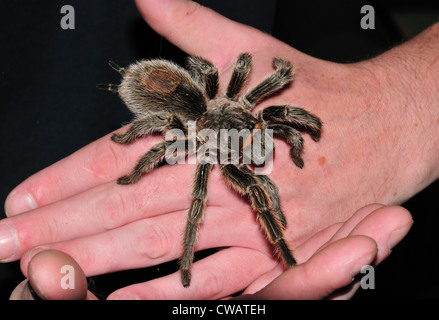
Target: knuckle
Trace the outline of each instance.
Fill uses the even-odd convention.
[[[110,230],[118,227],[127,223],[130,215],[128,211],[128,206],[129,200],[125,199],[125,197],[113,187],[108,192],[104,192],[98,199],[95,204],[96,208],[95,210],[101,213],[103,229]]]
[[[97,143],[95,147],[90,151],[90,161],[86,167],[86,170],[90,172],[95,178],[103,179],[107,180],[113,178],[114,174],[119,171],[119,164],[118,160],[119,154],[108,137],[109,142],[103,143]]]
[[[142,230],[139,233],[139,238],[137,239],[137,243],[142,244],[135,247],[139,250],[138,254],[151,260],[157,260],[161,259],[165,257],[171,252],[173,240],[172,237],[172,233],[164,225],[146,220],[143,220],[143,223],[138,227]]]
[[[204,299],[213,299],[222,296],[224,288],[225,279],[223,279],[223,274],[218,270],[208,270],[210,271],[205,271],[202,285],[202,289],[204,293]],[[196,282],[196,273],[193,277]]]

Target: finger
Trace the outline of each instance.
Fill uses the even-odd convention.
[[[392,250],[407,234],[413,224],[413,219],[410,213],[405,208],[398,206],[389,206],[387,207],[382,207],[375,210],[366,217],[350,232],[349,236],[358,235],[365,235],[374,239],[378,246],[378,251],[376,261],[374,261],[375,265],[378,264],[388,257]]]
[[[353,236],[332,243],[324,249],[312,257],[306,262],[288,270],[282,274],[267,286],[255,294],[242,296],[241,299],[320,299],[324,298],[334,291],[350,284],[354,276],[359,273],[363,266],[371,263],[374,259],[377,252],[377,248],[375,242],[370,238],[362,236]]]
[[[313,254],[333,236],[338,230],[341,227],[342,223],[337,223],[327,228],[322,230],[313,236],[298,247],[294,249],[294,255],[298,263],[303,263],[309,259]],[[257,279],[248,286],[242,294],[252,294],[260,290],[276,278],[285,271],[280,265],[279,267],[271,270]]]
[[[188,213],[184,210],[177,212],[158,216],[133,222],[116,229],[94,235],[37,247],[32,249],[24,254],[21,260],[21,265],[24,275],[29,260],[41,250],[53,249],[60,250],[67,253],[75,259],[83,269],[87,276],[91,276],[101,274],[156,265],[179,258],[182,254],[184,230]],[[272,255],[272,248],[266,241],[255,222],[254,216],[250,214],[240,218],[239,213],[232,210],[225,211],[220,207],[207,207],[205,214],[205,218],[198,233],[198,238],[195,249],[197,251],[211,248],[242,245],[243,241],[248,245],[259,249],[268,255]],[[227,233],[227,237],[223,236]]]
[[[191,184],[193,173],[188,166],[180,166],[176,165],[159,168],[148,174],[148,178],[141,179],[136,185],[121,186],[112,182],[98,186],[92,189],[62,201],[58,202],[0,221],[0,258],[5,262],[16,260],[27,250],[32,247],[49,243],[72,239],[103,232],[114,229],[140,219],[146,218],[186,209],[190,199],[188,188]],[[242,198],[226,188],[222,188],[223,183],[216,169],[210,176],[207,188],[217,190],[209,198],[206,205],[222,207],[225,197],[235,209],[227,210],[233,212],[242,210],[236,217],[255,217],[249,207]]]
[[[73,258],[62,252],[53,250],[47,250],[39,253],[33,257],[28,266],[28,276],[30,284],[38,296],[46,300],[84,300],[87,295],[87,281],[85,275],[80,267]]]
[[[189,54],[194,55],[194,54],[208,57],[222,70],[224,58],[234,56],[255,46],[254,38],[263,34],[252,28],[230,20],[212,10],[192,1],[182,0],[164,0],[160,1],[152,0],[137,0],[136,3],[139,10],[146,22],[155,30],[181,49]]]
[[[108,299],[216,299],[222,298],[242,290],[254,279],[276,266],[279,263],[271,257],[255,250],[246,248],[233,247],[221,250],[216,253],[194,263],[191,270],[192,274],[192,280],[189,288],[184,288],[181,283],[180,272],[176,272],[170,275],[143,283],[132,285],[118,290],[110,295]]]
[[[95,300],[96,298],[93,294],[87,291],[87,280],[82,270],[76,262],[69,256],[62,252],[53,250],[49,250],[41,252],[33,257],[28,266],[28,270],[29,280],[25,280],[16,288],[11,296],[12,299],[29,300],[41,299],[48,300],[78,300],[91,299]]]
[[[376,241],[378,250],[376,257],[372,264],[376,266],[389,256],[392,248],[404,238],[409,231],[413,223],[413,220],[409,212],[404,208],[397,206],[391,206],[387,207],[380,207],[364,217],[364,219],[357,224],[349,234],[349,237],[357,235],[368,235]],[[351,286],[342,291],[335,293],[330,299],[349,299],[353,296],[360,286],[360,279],[357,279]],[[338,235],[333,238],[337,238],[340,236]]]
[[[307,240],[294,250],[295,255],[299,264],[305,262],[333,237],[336,232],[343,226],[343,223],[336,223],[320,231]]]
[[[180,201],[188,196],[183,193],[175,193],[176,202],[172,201],[171,193],[160,198],[151,190],[155,188],[162,189],[166,184],[151,183],[151,181],[144,180],[135,186],[120,186],[114,183],[107,183],[62,201],[58,202],[0,221],[0,234],[2,238],[0,242],[0,257],[2,262],[9,262],[17,259],[28,249],[37,245],[71,239],[105,231],[144,217],[152,216],[161,212],[169,212],[176,208],[183,209],[185,201]],[[159,170],[149,175],[153,177],[160,174]]]
[[[365,235],[371,237],[377,242],[379,250],[376,263],[380,262],[390,254],[390,250],[405,236],[413,224],[413,220],[409,212],[404,208],[397,206],[386,206],[374,204],[365,207],[357,211],[338,231],[331,239],[330,243],[351,235]]]
[[[356,226],[369,215],[376,210],[385,207],[381,204],[370,204],[363,207],[358,210],[345,222],[343,224],[340,229],[336,232],[330,240],[333,242],[338,240],[344,238],[349,235]]]
[[[117,178],[131,170],[139,156],[143,153],[158,141],[157,137],[149,137],[144,139],[140,139],[128,146],[115,143],[111,141],[110,134],[100,139],[95,141],[67,157],[31,176],[11,191],[5,202],[5,212],[8,217],[37,208],[60,200],[65,199],[103,183],[116,180]],[[127,128],[122,128],[123,133]]]
[[[9,298],[9,300],[35,300],[35,297],[33,296],[31,291],[29,287],[29,280],[25,279],[14,289]]]

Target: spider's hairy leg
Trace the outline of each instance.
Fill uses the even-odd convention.
[[[272,213],[272,202],[268,193],[256,176],[252,171],[239,168],[234,165],[229,164],[227,165],[221,165],[221,171],[226,180],[231,187],[240,194],[249,196],[252,208],[257,214],[259,223],[265,232],[269,241],[275,246],[277,252],[286,266],[292,266],[296,264],[296,262],[284,238],[283,231],[284,227],[277,214]]]
[[[125,68],[121,67],[116,63],[115,62],[110,60],[109,62],[109,66],[114,69],[114,70],[118,72],[123,76],[125,73]]]
[[[114,92],[118,92],[119,90],[119,85],[111,84],[99,84],[95,87],[99,88],[97,89],[106,90]],[[125,68],[121,67],[115,63],[116,62],[110,60],[108,65],[123,76],[125,73]]]
[[[271,207],[274,213],[277,217],[283,228],[283,229],[286,227],[287,223],[286,219],[281,209],[279,197],[279,192],[275,184],[265,175],[256,175],[257,180],[260,182],[269,196],[271,201]],[[246,167],[244,166],[240,169],[244,170],[248,170],[251,171]]]
[[[298,127],[298,129],[308,132],[313,140],[317,142],[320,138],[322,126],[321,120],[316,116],[301,108],[288,105],[281,105],[279,106],[271,106],[266,108],[259,112],[263,120],[269,123],[277,123],[290,124]]]
[[[193,262],[194,254],[194,248],[200,223],[202,219],[203,213],[206,205],[207,195],[207,185],[208,177],[212,164],[207,163],[205,164],[198,164],[196,170],[192,195],[192,202],[188,213],[188,217],[184,239],[184,248],[182,256],[180,260],[181,280],[184,287],[188,287],[190,285],[191,277],[190,268]]]
[[[105,90],[113,92],[118,92],[119,88],[119,85],[111,84],[99,84],[95,87],[102,90]]]
[[[207,96],[211,99],[215,98],[218,92],[219,84],[219,78],[218,71],[217,67],[210,62],[198,56],[188,57],[188,70],[191,75],[198,83],[202,84],[205,89]]]
[[[136,120],[132,122],[132,124],[126,133],[122,134],[113,134],[111,138],[113,141],[122,144],[128,144],[141,137],[155,132],[164,133],[169,130],[174,129],[178,129],[187,134],[187,128],[183,124],[180,118],[175,115],[170,115],[165,113],[161,115],[155,115]]]
[[[274,125],[269,125],[268,128],[272,129],[274,135],[285,139],[287,143],[291,146],[290,152],[290,156],[293,161],[298,168],[303,168],[304,162],[302,158],[301,159],[301,155],[303,148],[303,138],[300,133],[300,132],[295,129],[285,125],[279,124]]]
[[[282,88],[288,83],[292,80],[294,73],[293,67],[289,61],[277,58],[273,58],[273,66],[276,71],[269,76],[258,85],[249,92],[245,97],[241,98],[241,103],[243,103],[247,109],[251,110],[258,102],[267,96],[272,94],[276,92]]]
[[[242,53],[238,58],[237,62],[235,64],[233,72],[226,92],[226,96],[231,99],[234,100],[240,92],[242,88],[245,84],[248,78],[248,76],[251,70],[251,55],[248,53]]]
[[[135,167],[130,174],[122,177],[118,179],[117,183],[122,185],[126,185],[134,183],[141,179],[143,173],[149,172],[164,162],[167,148],[171,142],[164,141],[155,145],[145,154],[141,157]]]
[[[141,179],[143,173],[147,173],[159,166],[165,164],[167,159],[169,155],[169,147],[173,144],[177,143],[181,143],[185,148],[184,153],[174,155],[173,161],[177,161],[182,158],[185,158],[189,153],[187,146],[189,142],[185,139],[179,139],[176,141],[163,141],[155,145],[146,153],[141,157],[131,173],[118,179],[117,183],[123,185],[133,184],[134,183]]]

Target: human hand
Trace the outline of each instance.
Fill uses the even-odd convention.
[[[97,300],[96,296],[87,289],[87,279],[82,269],[72,257],[60,251],[54,250],[44,250],[37,252],[33,252],[32,258],[29,262],[28,267],[27,279],[23,280],[14,290],[10,296],[10,300]]]
[[[296,254],[302,263],[284,272],[281,267],[277,267],[263,275],[248,287],[238,299],[319,299],[323,298],[340,299],[350,298],[360,286],[359,280],[354,280],[363,266],[370,265],[375,266],[381,262],[389,255],[391,250],[408,232],[413,222],[410,214],[404,209],[400,207],[387,207],[380,205],[370,205],[358,210],[346,223],[337,223],[317,233],[295,250]],[[97,299],[94,295],[87,290],[85,275],[75,261],[70,257],[59,251],[42,249],[43,251],[33,251],[28,264],[28,276],[36,293],[43,299]],[[192,289],[163,290],[162,286],[166,279],[156,279],[146,284],[130,286],[111,295],[110,298],[121,299],[147,298],[152,299],[156,298],[173,299],[185,297],[185,291]],[[60,285],[64,275],[60,273],[60,268],[65,265],[74,267],[74,277],[76,286],[72,289],[62,289]],[[34,299],[25,279],[12,293],[11,299]],[[235,248],[236,253],[245,255],[248,249],[242,248]],[[167,296],[156,296],[156,292],[167,293]],[[174,274],[174,280],[179,281]]]
[[[371,202],[399,203],[437,177],[428,166],[413,167],[411,163],[421,163],[426,150],[431,149],[429,138],[424,146],[419,145],[420,126],[412,128],[413,115],[410,111],[403,113],[395,92],[401,89],[392,72],[385,81],[381,78],[388,60],[349,65],[340,65],[311,58],[276,40],[251,28],[236,24],[194,3],[183,1],[139,1],[138,5],[146,20],[160,33],[189,53],[203,55],[220,67],[223,87],[237,55],[245,51],[252,52],[254,65],[249,88],[270,72],[272,56],[280,56],[290,60],[298,67],[297,75],[291,87],[257,107],[275,104],[289,103],[300,105],[322,118],[324,129],[321,141],[315,144],[305,135],[304,170],[297,169],[288,158],[288,147],[282,140],[276,140],[276,157],[271,177],[280,189],[282,205],[288,221],[286,236],[294,249],[318,231],[334,223],[345,220],[358,208]],[[130,171],[139,156],[158,141],[155,137],[148,137],[128,146],[116,145],[106,136],[25,181],[13,191],[6,204],[6,210],[10,218],[0,223],[4,230],[15,230],[15,235],[4,241],[0,253],[6,262],[19,259],[29,248],[42,245],[67,252],[77,260],[87,275],[91,275],[159,264],[179,257],[187,205],[190,201],[189,188],[193,175],[193,167],[188,165],[159,167],[133,186],[117,186],[114,180]],[[215,297],[241,290],[277,265],[247,203],[228,189],[214,169],[209,182],[209,199],[196,249],[231,247],[194,264],[192,288],[199,280],[198,297]],[[234,250],[242,247],[250,249],[247,262],[242,265],[242,256],[233,254]],[[413,132],[409,139],[397,135],[401,131]],[[222,271],[221,267],[238,272],[234,277]],[[22,265],[25,273],[28,260],[24,255]],[[392,80],[392,91],[386,92]],[[169,280],[168,286],[178,285]],[[370,171],[371,163],[376,169]],[[16,214],[33,209],[25,214]]]

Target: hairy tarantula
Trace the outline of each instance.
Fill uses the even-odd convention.
[[[294,73],[293,67],[289,61],[277,58],[273,59],[274,72],[266,77],[262,82],[240,98],[238,96],[247,80],[251,69],[251,54],[243,53],[237,59],[225,95],[218,97],[219,78],[217,68],[210,62],[198,56],[189,57],[187,70],[169,61],[159,59],[151,60],[142,60],[123,69],[110,60],[109,65],[124,77],[119,85],[98,85],[98,88],[117,92],[136,118],[125,134],[113,134],[112,141],[127,145],[139,137],[155,132],[164,135],[172,129],[179,129],[185,134],[170,141],[166,139],[154,146],[141,157],[131,173],[118,179],[118,183],[123,185],[135,183],[146,173],[165,163],[175,152],[169,151],[169,146],[177,141],[184,142],[185,150],[179,157],[186,158],[207,143],[215,156],[222,159],[219,163],[219,168],[228,185],[239,194],[248,196],[252,208],[257,214],[258,220],[268,239],[275,247],[276,251],[286,266],[293,266],[296,262],[287,244],[283,233],[286,226],[286,220],[281,210],[278,190],[274,183],[265,175],[256,174],[244,163],[245,157],[243,151],[248,143],[256,139],[256,134],[270,129],[274,135],[285,139],[291,145],[290,156],[297,167],[302,168],[304,163],[301,157],[303,146],[303,139],[298,130],[308,132],[314,141],[319,141],[322,124],[319,118],[300,108],[287,105],[270,106],[254,114],[250,110],[264,98],[277,92],[292,80]],[[193,261],[196,237],[206,204],[208,175],[214,163],[210,161],[198,161],[196,169],[191,201],[184,238],[184,248],[180,262],[181,280],[184,287],[188,287],[191,279],[190,268]],[[253,130],[253,134],[246,139],[241,139],[238,145],[222,144],[219,140],[209,139],[198,134],[203,129],[210,129],[219,133],[222,129]],[[252,163],[259,165],[271,154],[273,148],[268,148],[269,136],[259,140],[265,152],[261,159],[250,158]],[[188,123],[191,121],[195,122],[197,135],[194,146],[188,143]],[[238,163],[223,162],[233,153],[238,154]]]

